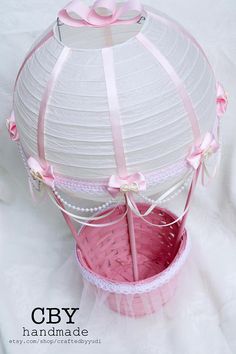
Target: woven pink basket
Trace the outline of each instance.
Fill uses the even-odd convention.
[[[179,222],[167,227],[155,227],[148,224],[140,218],[134,215],[134,224],[137,252],[137,260],[139,272],[139,281],[134,281],[132,267],[132,259],[130,247],[127,222],[125,218],[120,222],[108,227],[100,228],[95,228],[83,226],[79,234],[79,239],[76,251],[79,265],[82,275],[88,282],[92,284],[95,291],[101,292],[105,292],[106,300],[109,307],[113,310],[127,316],[143,316],[155,312],[171,298],[175,292],[178,275],[187,256],[189,247],[186,230],[184,230],[181,240],[176,242],[180,224]],[[175,220],[176,216],[169,211],[165,209],[156,208],[147,218],[148,222],[162,224],[169,224]],[[112,214],[106,217],[105,222],[111,222],[118,219],[125,212],[125,205],[120,205]],[[148,207],[143,204],[138,204],[139,210],[143,213]],[[96,224],[96,220],[90,223]]]

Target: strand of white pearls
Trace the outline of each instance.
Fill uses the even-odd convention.
[[[53,190],[53,192],[62,203],[69,208],[75,210],[82,212],[96,212],[104,210],[110,207],[111,205],[118,204],[118,202],[113,200],[111,200],[99,206],[92,208],[84,208],[73,205],[65,200],[56,189],[55,187],[51,190]],[[40,184],[37,189],[37,187],[36,187],[28,166],[24,152],[20,143],[17,143],[21,157],[23,161],[23,163],[27,172],[28,178],[29,178],[33,188],[37,191],[41,190],[40,189]]]
[[[109,201],[99,206],[91,208],[84,208],[76,206],[66,201],[60,194],[56,189],[54,186],[53,191],[53,192],[56,196],[63,204],[64,205],[69,208],[75,210],[82,212],[91,212],[91,213],[100,211],[108,209],[111,205],[118,204],[118,202],[113,200],[109,200]]]
[[[55,187],[54,186],[53,191],[53,192],[56,196],[63,204],[64,205],[70,209],[82,212],[82,213],[86,213],[90,212],[92,213],[105,210],[109,208],[111,206],[115,204],[117,205],[122,201],[120,200],[110,200],[107,202],[99,206],[91,208],[87,208],[79,207],[68,202],[64,199]],[[178,196],[184,190],[185,190],[190,181],[192,177],[191,178],[191,175],[186,178],[186,179],[182,186],[176,191],[168,197],[160,201],[155,200],[148,197],[142,194],[139,194],[139,197],[143,200],[153,205],[153,204],[160,205],[168,202]],[[28,166],[24,152],[20,143],[19,142],[17,143],[19,150],[20,154],[27,172],[27,174],[29,178],[33,188],[37,191],[40,191],[40,181],[36,188],[35,183],[33,179]]]
[[[119,204],[119,202],[117,201],[111,200],[107,202],[100,206],[93,208],[83,208],[73,205],[69,203],[60,195],[58,191],[54,188],[53,191],[54,193],[61,202],[66,206],[71,209],[83,212],[95,212],[105,210],[110,206],[115,204]],[[139,193],[139,197],[150,204],[155,204],[160,205],[168,202],[176,197],[185,190],[190,181],[192,177],[189,175],[183,183],[183,185],[176,191],[168,197],[162,200],[157,202],[157,201],[145,196]]]

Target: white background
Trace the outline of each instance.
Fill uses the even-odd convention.
[[[149,317],[135,322],[124,320],[124,324],[119,326],[113,314],[104,311],[104,317],[92,318],[93,333],[102,339],[103,345],[86,348],[82,346],[19,345],[9,344],[9,339],[22,339],[21,332],[22,325],[32,327],[30,316],[32,309],[36,306],[54,307],[59,306],[77,307],[82,286],[74,255],[74,243],[64,222],[56,208],[47,201],[39,205],[34,205],[30,197],[26,176],[15,145],[8,140],[4,119],[9,115],[11,108],[13,84],[19,66],[32,42],[55,18],[58,9],[65,4],[63,0],[52,1],[38,0],[1,0],[0,9],[1,18],[0,25],[0,174],[0,332],[1,335],[0,353],[6,354],[61,353],[72,353],[183,354],[223,354],[236,353],[236,213],[236,189],[235,185],[236,155],[235,141],[236,123],[236,22],[236,0],[181,0],[145,1],[146,4],[151,5],[166,13],[184,25],[199,41],[208,55],[218,78],[228,91],[230,103],[228,111],[222,122],[223,147],[221,167],[217,177],[206,190],[198,186],[188,224],[188,229],[192,239],[192,251],[175,298],[159,315]]]

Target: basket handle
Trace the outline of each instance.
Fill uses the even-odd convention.
[[[91,7],[87,6],[83,1],[79,0],[73,0],[62,9],[58,14],[58,19],[64,24],[68,25],[72,27],[82,27],[86,26],[91,27],[104,27],[112,25],[125,24],[131,24],[139,22],[142,16],[143,11],[143,7],[139,0],[129,0],[122,4],[117,4],[115,0],[96,0]]]

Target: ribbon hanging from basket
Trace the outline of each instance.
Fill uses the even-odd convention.
[[[142,16],[143,8],[139,1],[140,0],[129,0],[122,4],[117,4],[115,0],[99,0],[95,1],[91,7],[87,6],[83,1],[77,0],[73,0],[64,8],[59,12],[58,17],[61,22],[67,25],[74,27],[80,27],[84,26],[95,27],[103,27],[111,25],[128,24],[132,24],[138,22]]]
[[[206,174],[208,178],[213,178],[215,175],[217,167],[217,164],[216,164],[213,175],[212,173],[211,175],[207,166],[207,160],[215,153],[219,150],[219,144],[215,137],[212,133],[208,132],[204,137],[202,141],[199,145],[195,145],[191,150],[190,153],[187,158],[188,163],[192,166],[195,171],[200,167],[202,168],[202,184],[205,185],[205,176]]]

